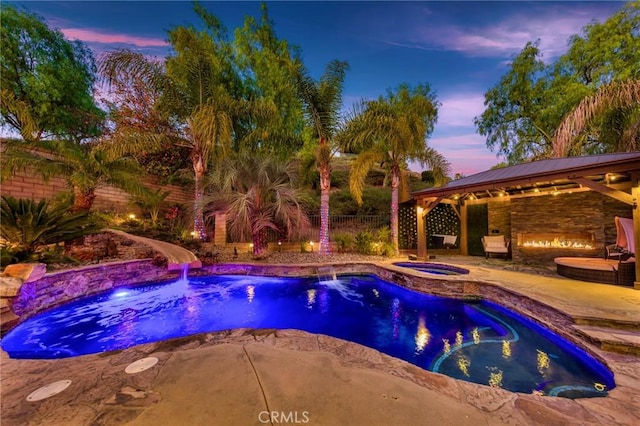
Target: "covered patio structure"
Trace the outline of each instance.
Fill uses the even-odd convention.
[[[555,257],[604,257],[606,246],[616,241],[615,216],[630,218],[633,222],[635,247],[640,246],[640,152],[549,159],[489,170],[453,181],[442,187],[424,189],[411,194],[417,203],[418,259],[428,259],[426,220],[428,213],[438,206],[448,205],[458,217],[460,226],[458,238],[461,255],[482,255],[481,237],[503,235],[510,243],[510,256],[517,261],[529,264],[552,264]],[[635,277],[634,288],[640,289],[640,262],[635,262]]]

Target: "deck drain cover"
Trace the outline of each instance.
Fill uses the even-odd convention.
[[[146,370],[152,367],[157,364],[159,358],[153,357],[149,357],[138,360],[132,363],[126,367],[125,372],[129,374],[133,374],[141,372]]]
[[[27,401],[37,401],[45,399],[55,395],[61,392],[67,388],[71,384],[71,380],[60,380],[44,386],[38,389],[27,396]]]

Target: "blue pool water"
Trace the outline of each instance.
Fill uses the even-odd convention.
[[[34,317],[17,326],[0,341],[1,346],[12,358],[60,358],[126,348],[134,345],[204,332],[241,328],[299,329],[328,335],[363,344],[426,369],[464,380],[504,388],[512,391],[569,397],[604,396],[614,385],[613,376],[605,367],[580,349],[528,320],[490,302],[467,302],[417,293],[368,275],[350,275],[320,282],[315,278],[279,278],[252,276],[211,276],[118,289],[67,304]]]
[[[395,262],[394,265],[412,269],[422,272],[439,275],[452,275],[469,274],[469,270],[462,268],[444,264],[434,263],[408,262]]]

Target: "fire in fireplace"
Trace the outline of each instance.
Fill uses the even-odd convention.
[[[586,232],[584,233],[517,233],[517,243],[518,247],[529,248],[570,249],[583,249],[588,250],[595,249],[595,233]]]

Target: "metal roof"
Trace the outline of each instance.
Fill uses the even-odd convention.
[[[623,173],[633,171],[640,171],[640,152],[629,152],[587,156],[558,158],[535,161],[497,169],[488,170],[450,182],[445,186],[425,189],[412,193],[414,198],[445,196],[457,193],[466,193],[478,191],[503,190],[515,186],[535,186],[538,182],[551,185],[560,181],[568,181],[577,177],[601,179],[606,173]]]

